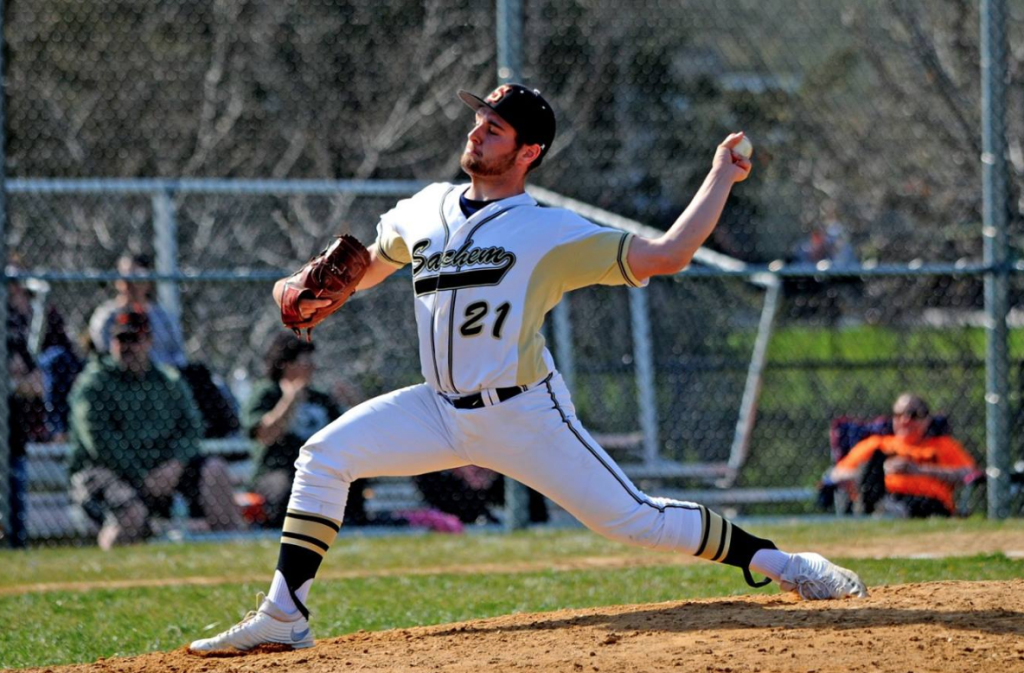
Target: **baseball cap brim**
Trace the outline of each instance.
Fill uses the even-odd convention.
[[[465,90],[459,90],[457,93],[458,97],[468,106],[475,111],[483,107],[491,108],[483,99]]]
[[[514,128],[515,124],[501,115],[501,113],[483,99],[465,90],[460,90],[456,93],[462,101],[475,112],[482,108],[487,108],[491,110]]]

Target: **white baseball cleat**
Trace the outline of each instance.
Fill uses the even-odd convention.
[[[307,619],[300,614],[290,615],[265,598],[263,594],[258,594],[260,604],[258,610],[249,612],[242,621],[223,632],[211,638],[196,640],[190,644],[190,651],[201,653],[240,651],[247,651],[262,644],[271,644],[289,646],[293,649],[311,648],[314,642]]]
[[[834,564],[818,554],[812,553],[793,554],[782,571],[779,583],[782,590],[795,592],[806,600],[818,600],[842,598],[849,596],[864,598],[868,593],[865,585],[858,575],[852,571]]]

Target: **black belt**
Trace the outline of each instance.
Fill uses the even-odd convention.
[[[458,409],[473,409],[485,407],[483,394],[479,392],[455,398],[450,398],[443,396],[452,406]],[[526,390],[526,385],[493,389],[500,403],[506,401],[520,394]]]

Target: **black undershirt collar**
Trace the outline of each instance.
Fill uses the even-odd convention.
[[[464,216],[468,218],[484,208],[494,201],[480,200],[473,200],[466,197],[464,192],[460,195],[459,204]]]

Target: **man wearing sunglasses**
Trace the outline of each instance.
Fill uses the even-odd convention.
[[[856,482],[859,499],[856,508],[866,514],[882,511],[904,517],[920,518],[932,516],[951,516],[955,510],[953,495],[955,486],[975,468],[975,462],[958,441],[947,435],[936,436],[930,432],[933,420],[926,402],[916,394],[904,393],[896,401],[893,408],[893,435],[873,435],[858,443],[833,467],[830,476],[833,483]]]

